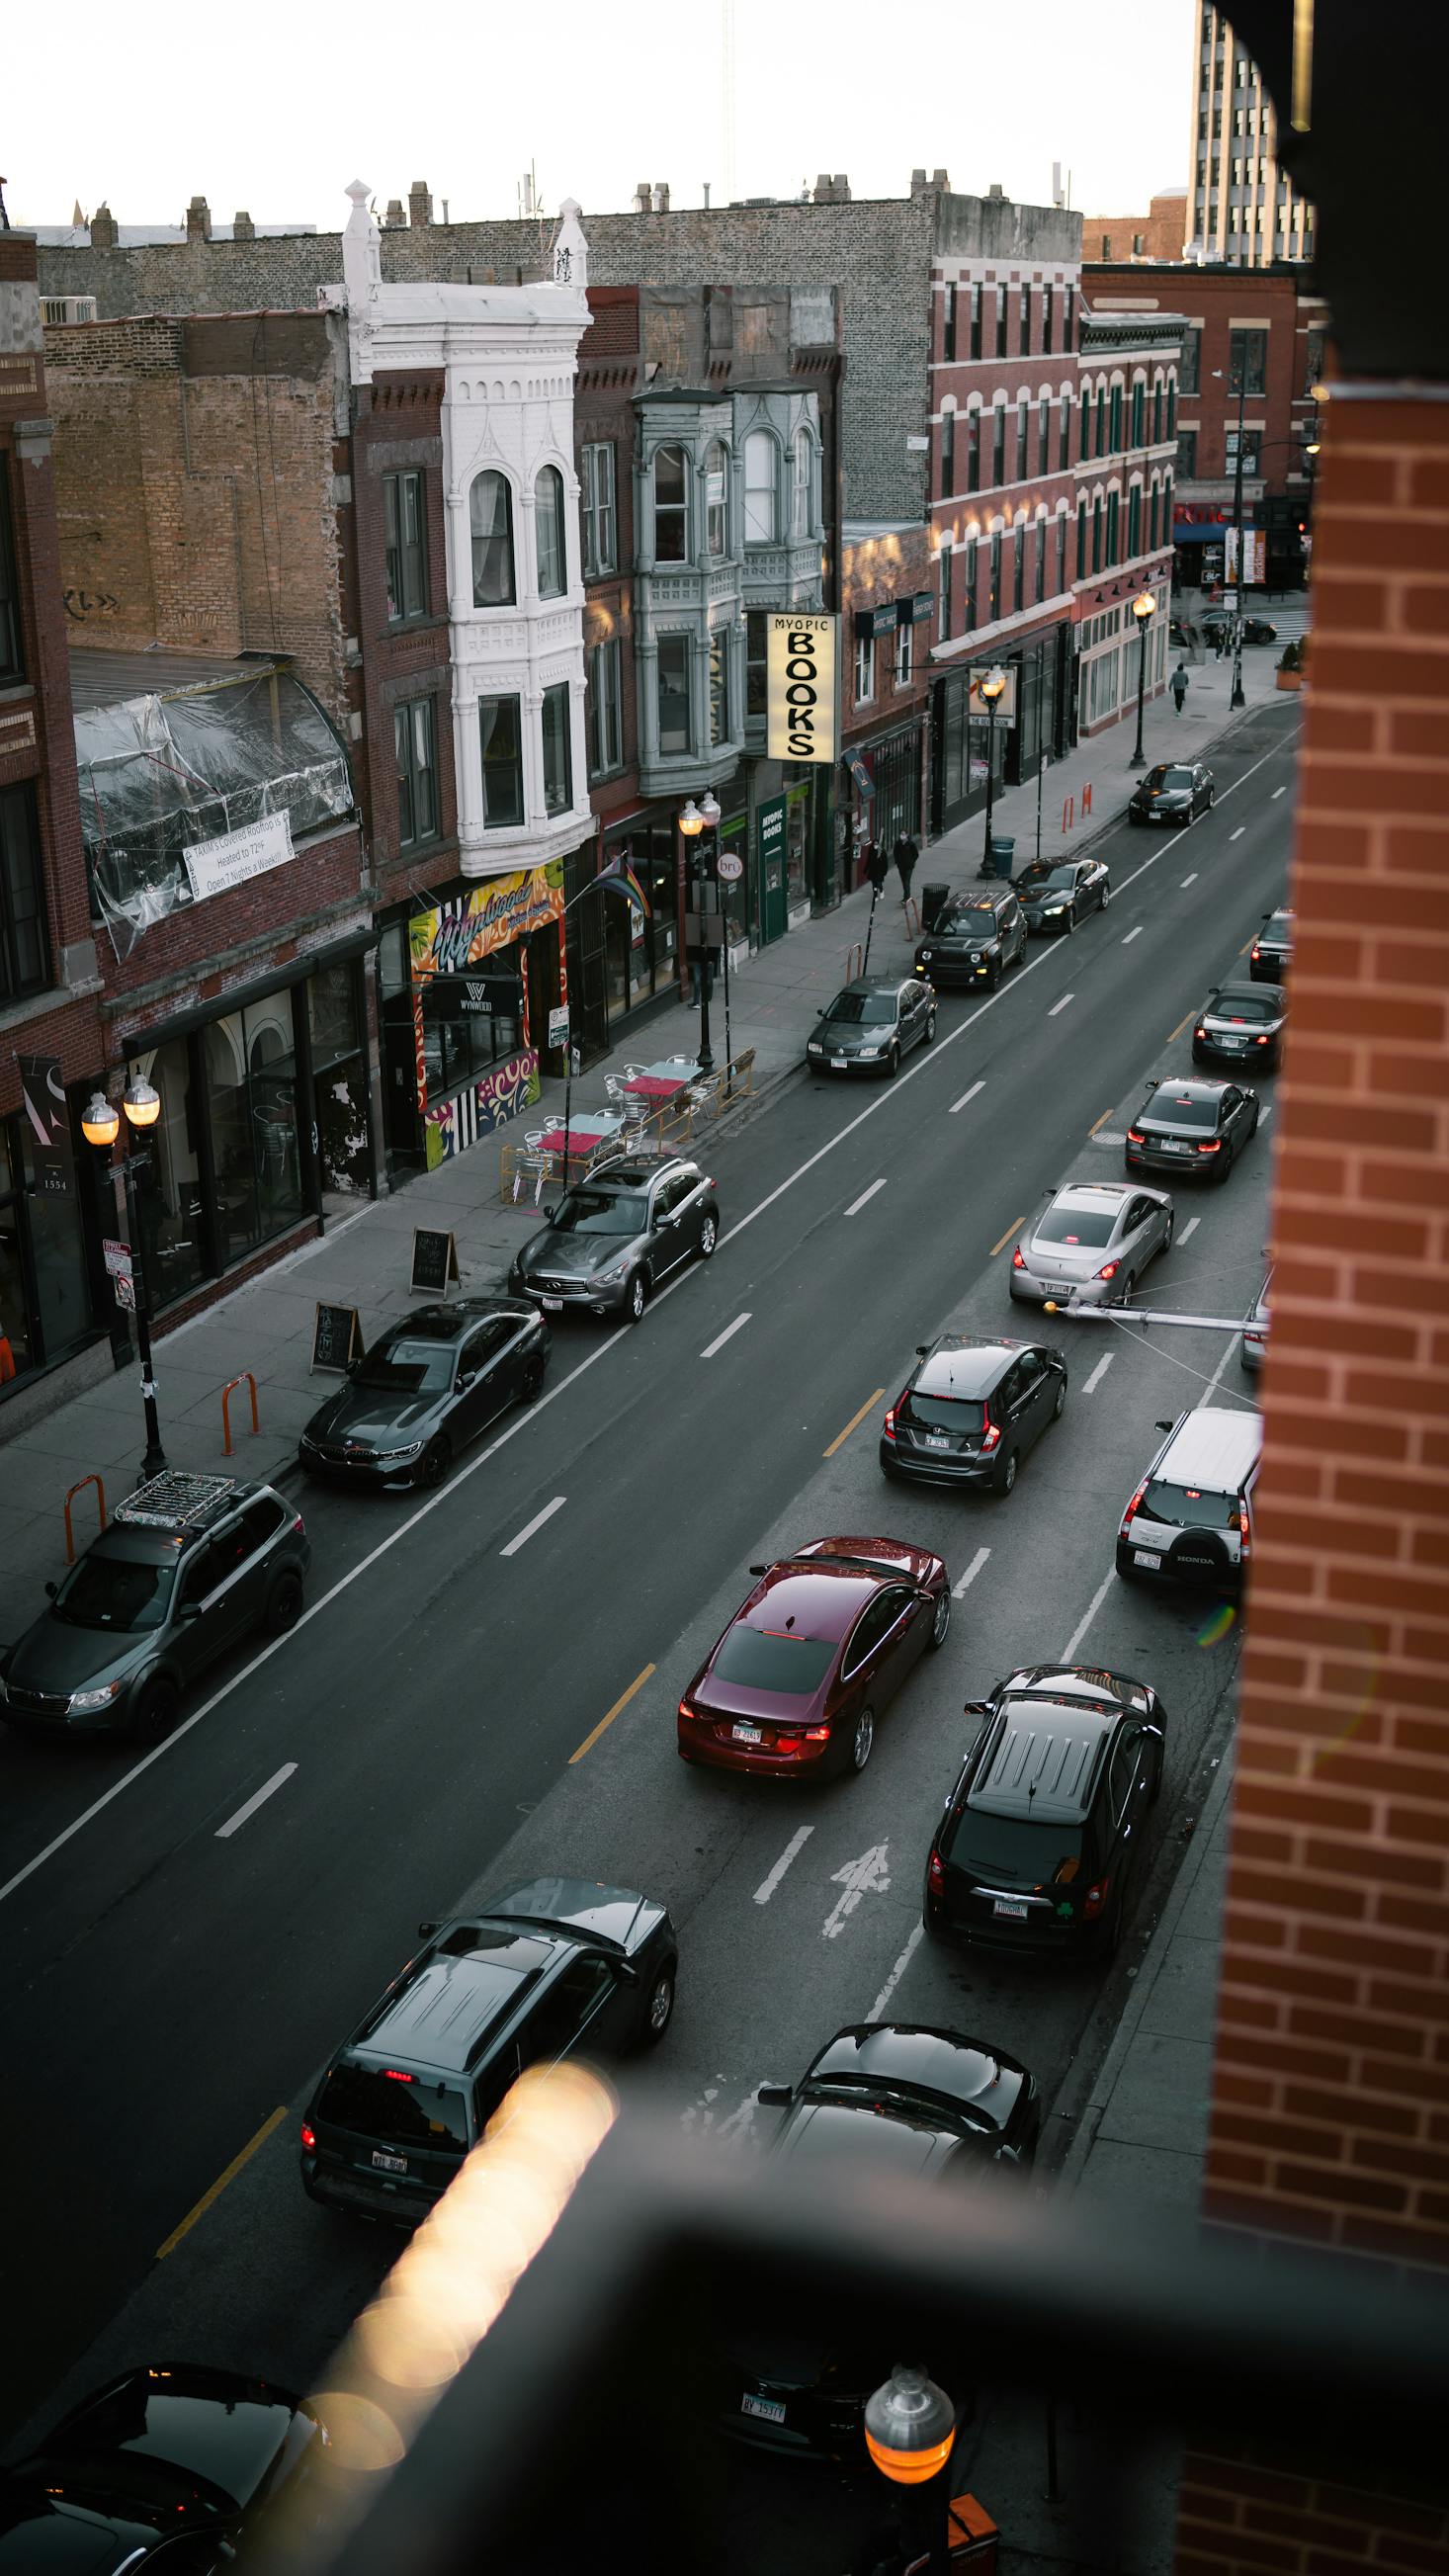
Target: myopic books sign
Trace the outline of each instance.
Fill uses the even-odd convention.
[[[182,854],[194,900],[199,901],[225,892],[289,861],[294,856],[290,814],[284,810],[202,843],[184,847]]]
[[[836,678],[836,617],[829,615],[775,613],[770,616],[767,644],[768,757],[784,761],[833,763],[837,755]]]

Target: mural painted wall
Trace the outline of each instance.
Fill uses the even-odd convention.
[[[409,925],[417,1090],[425,1127],[427,1168],[432,1169],[537,1101],[541,1090],[539,1049],[532,1036],[522,944],[537,929],[553,923],[558,934],[562,975],[564,894],[562,864],[554,861],[547,866],[490,879],[434,909],[413,915]],[[462,975],[516,947],[514,964],[522,989],[520,1043],[447,1098],[430,1100],[424,1010],[428,985],[435,977]]]

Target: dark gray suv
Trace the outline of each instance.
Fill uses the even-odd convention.
[[[546,1226],[522,1248],[509,1274],[509,1290],[535,1300],[547,1313],[573,1309],[598,1315],[623,1314],[637,1322],[650,1296],[690,1255],[711,1258],[719,1236],[719,1209],[714,1183],[692,1161],[674,1158],[622,1158],[599,1166],[566,1192],[557,1208],[545,1210]]]
[[[282,1634],[301,1614],[310,1549],[301,1515],[275,1489],[216,1476],[168,1472],[139,1487],[59,1584],[47,1584],[51,1605],[0,1660],[0,1716],[13,1727],[37,1733],[129,1732],[159,1738],[176,1723],[183,1689],[214,1659],[256,1627]]]

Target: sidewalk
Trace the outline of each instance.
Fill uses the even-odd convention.
[[[168,1458],[177,1467],[271,1478],[295,1471],[297,1433],[337,1379],[309,1374],[316,1300],[356,1305],[368,1340],[410,1303],[411,1238],[415,1226],[454,1231],[464,1293],[499,1287],[535,1216],[527,1193],[516,1205],[500,1198],[500,1151],[519,1132],[516,1121],[398,1192],[360,1207],[321,1237],[156,1341],[155,1363],[161,1426]],[[40,1606],[42,1583],[64,1567],[64,1495],[84,1475],[101,1475],[111,1508],[135,1482],[144,1442],[138,1368],[134,1364],[102,1378],[6,1439],[0,1410],[0,1544],[7,1570],[7,1611],[0,1638],[12,1639]],[[755,1049],[754,1096],[741,1121],[800,1066],[807,1027],[846,974],[850,947],[867,936],[869,889],[732,968],[729,1035],[732,1053]],[[1042,784],[1042,855],[1078,849],[1119,815],[1130,791],[1134,722],[1126,721],[1050,768]],[[1147,708],[1144,741],[1148,758],[1202,756],[1229,726],[1274,703],[1275,649],[1262,647],[1243,660],[1247,707],[1240,719],[1229,715],[1230,663],[1194,666],[1186,709],[1179,718],[1168,697]],[[984,818],[978,814],[927,847],[917,870],[916,891],[933,878],[962,884],[975,877],[984,843]],[[876,913],[871,971],[906,971],[914,953],[892,877]],[[1015,836],[1017,871],[1036,853],[1036,784],[1008,790],[994,803],[993,833]],[[648,1029],[648,1054],[690,1051],[698,1034],[698,1008],[683,1005],[661,1012]],[[261,1436],[251,1438],[246,1389],[232,1398],[233,1459],[222,1453],[221,1389],[244,1369],[256,1374]],[[645,1043],[635,1031],[573,1087],[575,1109],[603,1101],[603,1074]],[[711,1008],[712,1036],[721,1062],[725,1043],[724,993],[717,980]],[[92,1491],[76,1504],[78,1545],[83,1547],[94,1526]],[[545,1083],[543,1108],[563,1111],[563,1084]],[[1076,799],[1077,827],[1063,835],[1063,804]],[[707,1154],[723,1129],[710,1128],[699,1142]],[[1092,813],[1081,823],[1083,791],[1091,785]]]

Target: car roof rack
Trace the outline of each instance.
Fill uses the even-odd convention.
[[[235,1479],[216,1475],[169,1470],[148,1480],[116,1507],[112,1519],[130,1526],[156,1528],[172,1531],[203,1529],[219,1518],[231,1504],[238,1490]]]

